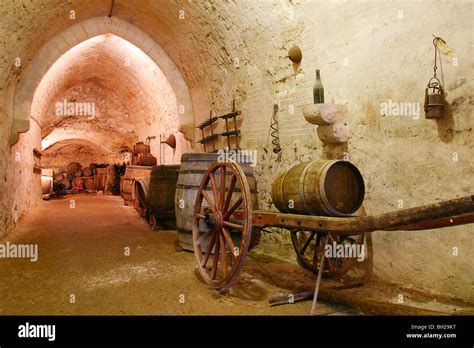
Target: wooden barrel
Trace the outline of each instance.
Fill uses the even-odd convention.
[[[64,174],[62,173],[55,173],[53,177],[55,181],[60,181],[64,178]]]
[[[144,166],[154,166],[157,164],[157,160],[156,157],[150,154],[140,154],[139,159],[138,157],[137,165]]]
[[[180,246],[185,250],[193,251],[192,228],[194,208],[197,192],[204,174],[205,174],[211,163],[218,159],[218,153],[184,153],[181,158],[181,165],[179,171],[178,180],[176,185],[175,204],[176,226]],[[256,181],[251,168],[249,164],[240,164],[244,171],[250,188],[253,209],[257,209],[257,192]],[[231,174],[228,170],[226,182],[227,186],[231,184]],[[208,230],[204,223],[200,228],[200,232],[204,233]],[[216,179],[218,183],[220,173],[216,173]],[[209,193],[212,197],[212,190],[208,186]],[[259,239],[255,238],[252,244]],[[233,236],[234,239],[238,238]]]
[[[85,167],[82,171],[82,175],[85,177],[89,177],[93,175],[93,172],[91,168],[89,167]]]
[[[124,204],[134,206],[133,192],[134,186],[133,188],[134,180],[137,179],[147,177],[149,178],[152,167],[130,165],[126,167],[125,173],[123,177],[121,188],[121,194],[124,199]]]
[[[82,169],[82,167],[80,163],[76,162],[72,162],[67,165],[68,172],[73,173],[77,172],[77,171]]]
[[[272,200],[276,207],[282,212],[286,213],[331,216],[344,216],[354,213],[361,205],[364,199],[365,189],[363,178],[356,166],[347,161],[339,160],[318,160],[300,164],[279,175],[272,185]]]
[[[150,145],[145,144],[142,142],[137,142],[135,146],[134,147],[133,153],[141,153],[146,154],[150,153]]]
[[[96,191],[101,191],[105,192],[106,179],[107,175],[107,168],[96,168],[96,174],[94,177],[94,187]]]

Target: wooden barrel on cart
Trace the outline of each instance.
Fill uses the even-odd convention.
[[[300,164],[279,175],[272,185],[272,200],[280,212],[298,214],[332,216],[345,216],[353,213],[358,210],[364,200],[365,188],[363,178],[356,166],[347,161],[339,160],[318,160]]]
[[[121,194],[124,199],[124,204],[133,206],[134,204],[133,192],[134,188],[134,180],[142,178],[149,177],[152,167],[148,166],[142,166],[128,165],[123,176],[121,188]]]
[[[186,153],[182,155],[178,178],[176,186],[175,203],[176,227],[178,234],[179,245],[185,250],[193,251],[192,228],[194,213],[194,208],[197,192],[203,176],[209,168],[210,164],[217,160],[219,155],[216,153]],[[252,199],[252,207],[257,210],[257,194],[256,181],[249,163],[239,163],[244,171],[250,188]],[[227,173],[226,183],[227,191],[231,181],[231,173]],[[208,228],[204,223],[200,227],[200,232],[205,233]],[[255,233],[252,245],[258,240],[258,235]],[[212,190],[208,186],[208,192],[212,197]],[[216,179],[219,183],[219,174],[216,173]],[[239,237],[232,235],[234,239]]]

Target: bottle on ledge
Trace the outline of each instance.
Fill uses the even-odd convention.
[[[318,68],[316,71],[316,79],[315,83],[313,87],[313,94],[314,104],[320,104],[324,103],[324,88],[320,78],[320,71]]]

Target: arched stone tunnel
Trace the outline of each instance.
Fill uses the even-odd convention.
[[[55,258],[70,252],[89,277],[83,281],[90,287],[76,292],[98,291],[90,304],[98,310],[64,310],[49,298],[35,310],[11,309],[20,301],[9,293],[8,286],[0,287],[0,297],[10,301],[0,313],[55,313],[116,313],[111,305],[97,305],[107,282],[123,285],[125,272],[149,290],[161,271],[156,261],[179,265],[178,276],[171,276],[168,285],[184,292],[181,279],[194,277],[194,258],[187,253],[174,253],[175,232],[151,231],[132,208],[124,206],[121,197],[102,194],[42,200],[41,176],[35,169],[34,148],[42,153],[41,166],[58,173],[71,162],[110,164],[128,162],[135,143],[148,141],[158,165],[180,165],[182,154],[204,152],[199,125],[211,117],[239,110],[237,142],[233,145],[222,136],[214,143],[214,150],[235,146],[257,153],[255,175],[259,209],[277,212],[271,198],[271,185],[276,176],[298,164],[317,159],[348,159],[360,169],[366,184],[364,214],[373,215],[471,195],[474,172],[472,161],[472,108],[473,102],[472,3],[432,3],[428,8],[421,3],[321,2],[290,0],[247,1],[145,0],[139,2],[122,0],[20,1],[1,3],[0,38],[3,47],[0,56],[0,200],[2,241],[36,241],[46,264],[44,273],[57,266]],[[417,306],[414,293],[433,299],[442,299],[458,310],[469,308],[474,301],[472,224],[435,230],[401,233],[374,232],[367,240],[369,258],[363,270],[366,283],[397,289],[383,301],[396,302],[401,292]],[[239,286],[244,289],[246,280],[256,292],[248,298],[237,291],[224,307],[230,314],[303,314],[309,309],[303,305],[273,311],[264,304],[270,294],[313,284],[313,275],[298,267],[289,233],[274,229],[271,234],[263,233],[251,252],[250,266]],[[321,70],[327,104],[343,106],[347,141],[325,142],[316,127],[306,121],[302,110],[313,103],[314,70]],[[424,118],[422,107],[426,83],[432,73],[434,27],[446,42],[439,54],[443,64],[443,84],[453,113],[450,118],[435,121]],[[80,257],[81,248],[103,248],[104,257],[115,258],[107,242],[121,250],[132,247],[135,265],[120,258],[101,275],[91,273],[95,267]],[[382,104],[391,103],[416,103],[418,111],[408,115],[384,114]],[[257,268],[263,265],[278,275],[280,283],[260,286]],[[66,226],[63,239],[57,229],[71,221],[64,218],[71,198],[79,205],[74,212],[76,227]],[[133,300],[121,309],[126,313],[153,313],[151,309]],[[279,156],[272,152],[271,118],[278,120]],[[302,62],[294,63],[288,57],[290,48],[296,45],[302,50]],[[204,311],[195,307],[184,310],[183,314],[222,313],[216,306]],[[199,296],[205,296],[206,285],[197,280],[191,285]],[[159,143],[170,135],[177,137],[175,149]],[[13,278],[16,265],[7,272],[0,258],[0,273]],[[94,226],[108,226],[102,230],[94,238]],[[254,300],[256,313],[244,307]],[[218,123],[217,133],[226,131],[224,124]],[[162,309],[165,313],[176,314],[179,309]],[[90,231],[81,231],[82,220]],[[152,256],[156,244],[160,255]]]

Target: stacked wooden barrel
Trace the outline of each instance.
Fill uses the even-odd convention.
[[[83,168],[81,164],[77,162],[72,162],[67,165],[67,167],[54,173],[53,177],[54,181],[54,187],[61,187],[65,190],[69,190],[82,184],[82,188],[89,190],[95,190],[94,175],[96,170],[95,165]]]

